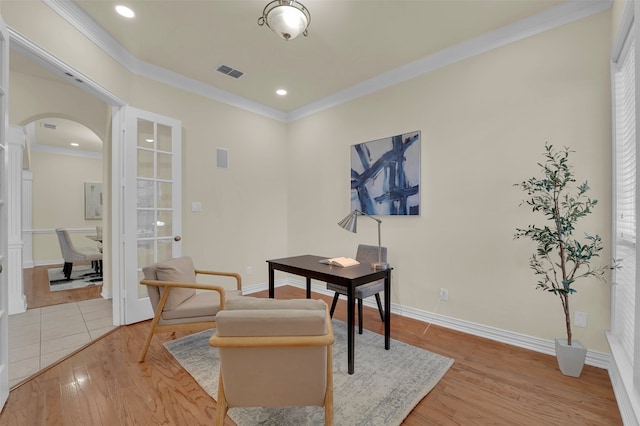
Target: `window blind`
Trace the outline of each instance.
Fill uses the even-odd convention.
[[[615,285],[614,312],[614,333],[619,340],[629,364],[633,366],[634,352],[635,319],[636,263],[636,188],[637,184],[636,163],[636,132],[635,41],[631,38],[627,42],[618,61],[614,79],[615,101],[615,202],[616,209],[615,228],[615,256],[620,262],[620,268],[614,272]]]

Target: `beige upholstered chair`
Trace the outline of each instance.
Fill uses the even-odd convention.
[[[102,225],[97,225],[96,228],[96,241],[98,249],[102,254],[103,251],[103,229]]]
[[[284,300],[243,297],[228,299],[225,310],[217,315],[217,330],[208,343],[220,349],[220,372],[217,407],[217,425],[223,425],[228,408],[242,407],[324,406],[325,425],[333,425],[333,385],[332,346],[334,337],[327,306],[323,301],[307,299]]]
[[[358,306],[358,319],[359,335],[363,332],[362,310],[363,299],[373,295],[375,296],[381,319],[384,323],[384,312],[379,293],[384,291],[384,280],[379,280],[374,282],[369,283],[356,287],[355,292],[355,296]],[[366,245],[360,244],[357,249],[356,260],[365,264],[375,263],[379,261],[378,256],[378,246]],[[337,285],[331,283],[327,283],[327,289],[335,292],[330,312],[332,318],[338,300],[340,295],[347,295],[346,287]],[[387,247],[381,247],[381,262],[387,263]]]
[[[192,259],[188,257],[180,257],[157,263],[143,268],[144,279],[140,283],[146,286],[153,309],[155,313],[150,329],[139,358],[139,363],[144,360],[154,334],[203,327],[215,327],[217,313],[225,308],[225,298],[231,296],[240,296],[242,289],[241,277],[238,273],[199,270],[195,269]],[[236,282],[236,288],[228,290],[219,285],[204,283],[197,283],[197,275],[207,275],[234,278]],[[196,290],[211,290],[203,292],[196,292]]]
[[[56,230],[62,254],[64,260],[63,273],[66,279],[70,279],[74,262],[91,262],[92,266],[97,274],[102,274],[102,254],[97,248],[91,247],[76,247],[72,241],[67,230],[62,228],[57,228]]]

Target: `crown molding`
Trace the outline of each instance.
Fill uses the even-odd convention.
[[[128,52],[120,43],[101,27],[73,1],[65,0],[41,0],[49,7],[116,61],[132,73],[193,93],[245,110],[280,121],[287,121],[287,113],[198,81],[138,59]]]
[[[632,25],[634,21],[635,11],[634,13],[635,6],[635,2],[627,2],[625,5],[614,41],[611,56],[611,62],[617,65],[623,55],[624,50],[628,47],[626,42],[628,37],[631,33]]]
[[[590,1],[572,0],[569,2],[473,39],[453,46],[416,61],[390,71],[302,107],[292,110],[289,114],[289,120],[294,121],[299,119],[356,99],[458,62],[567,24],[604,11],[611,7],[613,0],[596,0]]]
[[[267,106],[139,60],[132,55],[119,43],[86,14],[75,2],[67,0],[41,0],[79,31],[132,73],[194,93],[210,98],[217,101],[280,121],[291,122],[367,95],[466,59],[526,38],[573,22],[609,9],[614,0],[571,0],[566,3],[468,41],[451,47],[378,76],[336,93],[293,110],[288,113]]]
[[[288,117],[287,113],[234,94],[196,80],[191,79],[182,75],[158,66],[141,61],[140,60],[134,72],[139,75],[183,90],[215,100],[231,106],[255,113],[272,119],[284,122],[288,122]]]
[[[129,70],[134,70],[140,61],[126,50],[121,44],[99,25],[73,1],[65,0],[40,0],[43,2],[91,41],[108,54],[123,66]]]

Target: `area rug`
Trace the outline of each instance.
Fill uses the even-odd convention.
[[[347,347],[346,326],[344,322],[333,320],[335,340],[333,350],[334,372],[334,419],[336,425],[378,425],[382,426],[399,425],[411,411],[433,388],[453,364],[453,360],[392,339],[390,350],[384,350],[384,336],[365,330],[361,336],[356,331],[355,356],[355,370],[353,375],[347,374]],[[216,331],[212,329],[164,343],[165,347],[202,387],[208,394],[217,399],[219,364],[218,350],[208,345],[209,337]],[[227,413],[238,426],[263,425],[324,425],[324,409],[319,407],[294,407],[290,408],[233,408]]]
[[[74,289],[98,285],[102,285],[102,276],[94,272],[90,265],[74,265],[71,276],[71,281],[65,278],[61,267],[51,268],[48,269],[48,273],[50,288],[51,291],[56,291]]]

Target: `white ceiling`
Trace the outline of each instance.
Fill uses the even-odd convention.
[[[308,36],[286,42],[265,27],[256,25],[268,0],[88,0],[64,1],[48,0],[47,4],[131,71],[285,121],[291,120],[416,76],[455,61],[573,21],[609,8],[612,0],[303,0],[312,15]],[[238,80],[214,71],[222,63],[246,73]],[[136,18],[127,19],[115,14],[115,4],[124,4],[135,10]],[[288,90],[288,95],[282,97],[274,94],[279,87]],[[12,69],[27,68],[25,59],[22,64],[12,64]],[[26,7],[18,2],[13,5]]]
[[[42,119],[36,120],[34,124],[34,137],[36,145],[45,145],[58,148],[58,152],[72,153],[74,151],[86,151],[102,153],[103,145],[99,137],[92,131],[85,126],[74,121],[56,117],[50,117]],[[72,146],[71,143],[75,143],[79,146]],[[32,149],[37,149],[37,147],[32,145]]]
[[[303,0],[312,15],[308,36],[286,42],[266,28],[256,25],[268,0],[170,0],[160,1],[138,0],[75,0],[84,13],[76,13],[74,19],[82,20],[82,27],[89,28],[96,23],[110,35],[114,44],[138,60],[141,67],[150,64],[282,112],[289,113],[342,92],[361,83],[474,39],[508,27],[521,30],[531,23],[526,20],[538,16],[541,25],[550,19],[549,11],[577,9],[589,4],[608,3],[598,0]],[[238,80],[214,71],[221,63],[243,71],[245,75]],[[120,2],[135,10],[136,17],[128,20],[116,14],[113,7]],[[285,97],[276,96],[275,90],[283,87],[290,93]]]

